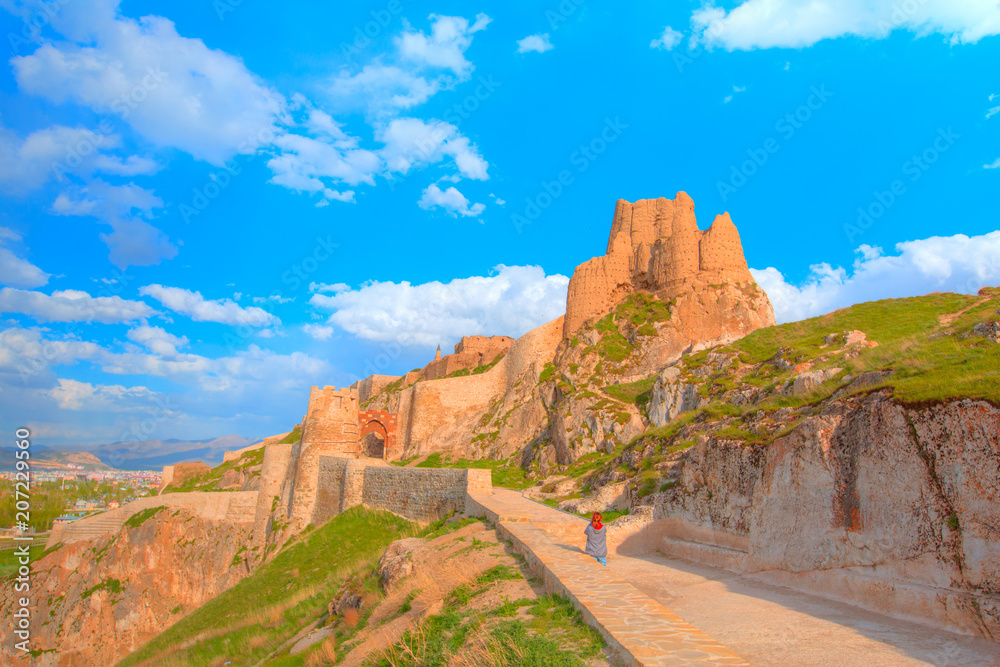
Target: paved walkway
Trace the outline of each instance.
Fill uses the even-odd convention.
[[[859,608],[764,583],[749,576],[656,555],[637,557],[612,556],[606,569],[582,552],[586,520],[525,498],[516,492],[496,488],[493,494],[472,497],[505,538],[509,538],[550,590],[570,598],[585,617],[625,659],[636,665],[755,665],[812,666],[841,665],[883,667],[1000,665],[1000,646],[986,640],[962,636],[864,611]]]
[[[496,488],[492,495],[473,496],[472,500],[484,508],[488,518],[495,522],[501,536],[511,540],[515,547],[527,560],[530,568],[542,578],[547,589],[568,597],[620,656],[635,665],[647,666],[728,665],[748,665],[740,656],[679,617],[664,606],[582,552],[584,520],[523,498],[516,492]]]

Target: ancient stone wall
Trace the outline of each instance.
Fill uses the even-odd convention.
[[[311,387],[308,411],[303,424],[302,437],[296,464],[294,488],[291,511],[293,519],[304,526],[312,514],[316,496],[319,456],[359,457],[360,453],[360,444],[358,420],[359,410],[359,399],[357,391],[348,388],[338,389],[331,387]]]
[[[368,508],[386,510],[415,521],[426,523],[442,518],[452,512],[464,512],[467,493],[489,493],[492,489],[489,470],[409,468],[369,464],[364,461],[334,457],[321,457],[318,467],[317,499],[309,522],[317,525],[351,507],[362,505]]]
[[[276,506],[275,498],[280,499],[281,492],[292,457],[293,444],[271,444],[266,446],[262,465],[260,483],[255,510],[254,521],[254,546],[263,546],[269,532],[272,513]]]
[[[482,374],[440,379],[428,382],[419,382],[401,391],[395,409],[399,419],[399,454],[387,460],[451,449],[458,443],[468,442],[475,423],[492,402],[502,397],[527,375],[532,376],[534,382],[545,363],[552,361],[557,347],[562,338],[562,318],[560,317],[527,333],[515,341],[497,365]]]
[[[224,521],[231,524],[253,524],[258,493],[254,492],[205,492],[171,493],[138,499],[117,509],[104,512],[67,524],[58,526],[52,531],[46,544],[50,547],[59,542],[68,543],[117,533],[128,519],[140,511],[159,506],[188,509],[201,518],[216,521]]]
[[[717,216],[709,230],[699,231],[694,212],[694,203],[686,193],[680,191],[674,199],[639,200],[633,204],[621,199],[617,203],[606,255],[589,260],[576,268],[568,289],[564,336],[571,336],[587,319],[603,316],[630,293],[639,290],[654,292],[666,300],[692,290],[693,283],[705,286],[731,284],[748,286],[755,284],[746,264],[739,234],[727,213]],[[763,319],[773,325],[773,312],[768,312]]]
[[[351,385],[350,389],[356,391],[361,405],[364,404],[388,385],[400,379],[400,376],[380,375],[371,375]]]
[[[445,377],[459,370],[470,369],[491,363],[500,355],[506,353],[514,342],[513,338],[506,336],[476,336],[465,336],[455,346],[454,354],[444,356],[429,363],[425,368],[421,370],[418,377],[422,379],[435,379]]]

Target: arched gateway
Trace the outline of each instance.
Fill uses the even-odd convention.
[[[384,410],[371,410],[359,412],[359,425],[360,454],[364,457],[386,459],[396,453],[397,446],[396,439],[397,416]]]

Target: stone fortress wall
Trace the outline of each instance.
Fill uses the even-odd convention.
[[[453,354],[440,357],[440,350],[435,360],[430,363],[418,373],[418,378],[426,380],[443,378],[457,371],[474,368],[492,363],[498,356],[507,352],[514,342],[513,338],[506,336],[488,336],[477,335],[463,337],[460,342],[455,345]]]

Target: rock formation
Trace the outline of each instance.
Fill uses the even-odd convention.
[[[640,290],[654,293],[664,300],[712,286],[731,285],[746,287],[755,286],[744,256],[738,231],[727,213],[718,216],[707,231],[698,230],[693,201],[685,192],[679,192],[673,201],[665,198],[641,200],[631,203],[621,199],[617,203],[606,254],[587,261],[577,267],[569,285],[563,336],[572,336],[586,320],[605,315],[629,294]],[[774,324],[773,310],[768,302],[756,310],[747,331]]]

